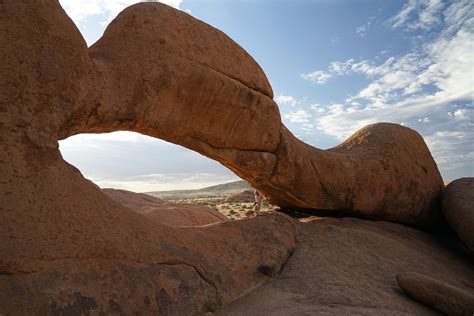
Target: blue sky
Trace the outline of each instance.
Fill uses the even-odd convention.
[[[402,124],[418,131],[428,144],[445,180],[474,175],[474,115],[472,102],[474,93],[474,12],[469,1],[413,0],[323,0],[267,1],[263,0],[219,1],[168,0],[161,1],[185,12],[223,31],[251,54],[264,70],[273,88],[284,122],[297,137],[318,148],[329,148],[335,145],[364,125],[382,121]],[[233,174],[217,163],[181,147],[132,133],[121,132],[105,135],[78,135],[61,142],[60,147],[65,159],[79,168],[85,176],[104,187],[115,187],[139,191],[202,187],[235,179]],[[124,8],[139,1],[127,0],[60,0],[62,5],[81,31],[89,45],[99,39],[106,25]]]

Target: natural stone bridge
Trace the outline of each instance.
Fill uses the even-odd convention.
[[[60,9],[50,11],[54,16],[25,28],[4,30],[10,44],[3,49],[4,60],[1,79],[4,93],[3,124],[23,124],[23,132],[32,141],[42,146],[57,147],[57,140],[79,133],[97,133],[123,130],[134,131],[184,146],[218,161],[260,190],[274,203],[282,207],[339,211],[348,214],[414,224],[426,224],[438,210],[433,206],[443,185],[436,165],[422,138],[414,131],[397,125],[379,124],[366,127],[337,147],[323,151],[305,144],[294,137],[282,124],[278,108],[272,99],[273,93],[265,75],[258,65],[242,48],[221,32],[187,14],[158,3],[134,5],[120,14],[108,27],[103,37],[89,49],[75,27]],[[14,111],[4,108],[16,104]]]
[[[354,215],[426,226],[437,218],[438,209],[434,204],[443,185],[437,168],[422,138],[414,131],[397,125],[383,124],[368,126],[337,147],[324,151],[308,146],[294,137],[283,125],[268,82],[262,70],[246,52],[224,34],[184,13],[158,3],[139,4],[126,9],[108,27],[103,37],[90,48],[56,0],[30,1],[0,1],[0,92],[0,287],[0,311],[30,314],[87,312],[96,309],[110,313],[154,312],[179,314],[195,312],[202,302],[226,303],[238,297],[263,280],[255,271],[261,263],[279,269],[294,247],[294,226],[288,218],[275,214],[249,221],[230,222],[200,227],[171,227],[154,223],[114,202],[63,160],[58,149],[58,140],[83,132],[99,133],[126,130],[138,132],[188,147],[222,163],[282,207],[340,211]]]

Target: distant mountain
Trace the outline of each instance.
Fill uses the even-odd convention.
[[[246,181],[240,180],[233,182],[217,185],[195,190],[182,190],[162,191],[158,191],[146,192],[144,193],[161,199],[166,199],[170,200],[177,199],[198,198],[217,197],[222,197],[224,198],[243,191],[248,190],[254,190]]]

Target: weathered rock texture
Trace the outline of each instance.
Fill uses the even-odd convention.
[[[105,194],[122,205],[156,222],[172,226],[199,226],[229,220],[226,216],[213,209],[200,205],[180,203],[176,203],[164,201],[146,194],[135,193],[130,191],[113,189],[101,189]]]
[[[469,249],[470,251],[474,253],[474,178],[470,177],[471,178],[463,178],[455,180],[448,184],[442,195],[442,210],[444,216],[450,225],[457,233],[460,238]]]
[[[272,90],[262,70],[247,53],[223,33],[184,13],[158,3],[141,3],[124,10],[107,28],[102,38],[88,49],[78,31],[54,0],[45,1],[32,5],[25,0],[2,4],[2,44],[2,54],[1,79],[3,101],[2,112],[3,131],[11,126],[23,126],[23,133],[28,140],[39,146],[52,148],[57,146],[57,140],[82,132],[107,132],[119,130],[129,130],[156,137],[188,147],[222,163],[264,193],[272,203],[284,207],[343,211],[348,214],[413,224],[428,224],[439,215],[438,200],[443,184],[436,165],[420,135],[410,129],[392,124],[378,124],[365,127],[339,146],[325,151],[314,148],[298,140],[282,125],[278,108],[272,98]]]
[[[410,272],[398,274],[397,279],[399,285],[407,295],[420,302],[426,305],[434,308],[448,315],[470,316],[474,315],[474,295],[473,288],[469,289],[462,289],[449,283],[440,281],[430,277],[418,273]]]
[[[396,223],[378,222],[347,218],[323,218],[297,224],[297,247],[280,274],[242,298],[218,311],[217,315],[391,315],[439,315],[437,311],[410,298],[398,287],[396,276],[401,273],[411,271],[426,275],[435,276],[444,282],[448,282],[464,293],[468,293],[474,289],[474,272],[473,267],[466,257],[446,247],[431,235]],[[455,300],[454,297],[444,297],[444,301]],[[426,287],[426,293],[436,293]],[[449,291],[442,293],[449,295]]]
[[[337,210],[368,217],[417,224],[429,222],[438,211],[438,198],[443,185],[436,165],[421,136],[409,129],[394,124],[379,124],[366,127],[339,146],[327,151],[322,151],[307,145],[297,139],[282,125],[278,108],[272,98],[271,88],[262,70],[247,53],[221,32],[183,13],[160,4],[139,4],[131,7],[120,14],[109,26],[101,39],[89,49],[94,74],[88,80],[95,85],[82,100],[84,105],[72,112],[67,121],[58,132],[60,138],[81,132],[105,132],[121,129],[135,131],[185,146],[219,161],[268,196],[273,203],[283,207]]]
[[[205,303],[229,303],[265,278],[256,272],[259,265],[281,266],[294,246],[294,227],[288,217],[275,215],[236,222],[226,222],[198,227],[172,227],[155,222],[113,201],[61,158],[57,140],[82,132],[135,131],[186,146],[219,161],[250,182],[281,206],[343,210],[353,214],[414,224],[427,224],[436,214],[435,202],[442,185],[437,168],[421,137],[412,130],[390,124],[373,125],[363,129],[341,145],[328,151],[317,150],[299,141],[283,126],[267,79],[253,59],[224,34],[184,13],[158,3],[142,3],[126,9],[110,24],[102,38],[88,50],[81,35],[56,0],[28,1],[0,1],[0,279],[0,313],[39,314],[102,312],[109,314],[125,313],[190,314],[201,310]]]
[[[57,140],[74,132],[86,131],[82,121],[95,121],[104,114],[103,130],[113,130],[141,124],[133,118],[146,109],[148,91],[140,90],[141,82],[145,82],[148,72],[143,68],[144,77],[135,77],[136,65],[130,64],[128,81],[123,81],[119,63],[115,70],[109,62],[91,57],[82,37],[60,6],[58,1],[0,1],[0,74],[0,245],[0,314],[42,315],[49,314],[78,314],[83,313],[184,315],[197,313],[209,305],[232,301],[265,279],[257,270],[261,263],[282,266],[294,246],[294,225],[288,217],[276,214],[251,220],[229,221],[198,227],[173,227],[158,223],[115,202],[63,160],[59,151]],[[174,86],[181,78],[189,78],[186,70],[177,71],[178,78],[156,77],[153,69],[155,61],[145,58],[141,62],[149,65],[151,74],[166,85]],[[161,5],[144,6],[168,15],[183,15]],[[186,130],[193,119],[192,112],[186,111],[189,122],[173,126],[174,130]],[[106,108],[118,120],[108,126]],[[122,95],[121,90],[136,90],[131,96]],[[167,56],[159,67],[175,67],[167,62]],[[143,96],[144,103],[137,103],[133,96]],[[175,26],[184,32],[179,18]],[[154,109],[165,117],[166,109]],[[205,26],[216,36],[225,37]],[[142,117],[153,119],[153,112]],[[179,92],[193,91],[192,86]],[[128,62],[143,58],[138,55]],[[173,110],[173,104],[169,104],[168,112]],[[136,16],[143,7],[138,5]]]

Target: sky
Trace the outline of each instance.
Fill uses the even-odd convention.
[[[364,125],[380,122],[398,123],[416,130],[423,136],[435,159],[445,181],[474,175],[474,11],[469,0],[445,1],[437,0],[245,0],[163,0],[163,2],[187,13],[223,31],[247,51],[262,67],[270,82],[285,125],[299,138],[309,144],[324,149],[335,146]],[[234,174],[218,163],[180,146],[130,132],[118,132],[109,134],[77,135],[60,142],[60,149],[64,158],[81,170],[84,175],[102,187],[115,187],[139,192],[195,188],[237,180]],[[99,39],[108,23],[124,8],[140,1],[128,0],[60,0],[62,6],[80,30],[89,46]]]

